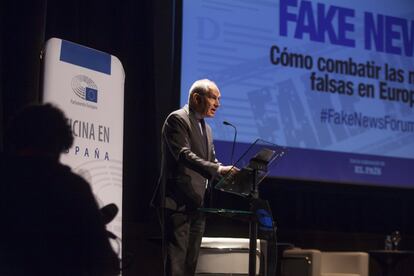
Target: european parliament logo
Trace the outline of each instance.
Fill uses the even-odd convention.
[[[98,90],[97,86],[93,81],[92,79],[84,75],[78,75],[73,78],[72,79],[71,83],[72,89],[77,96],[82,99],[91,102],[97,103],[98,99]]]

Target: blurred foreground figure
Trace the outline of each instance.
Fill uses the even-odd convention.
[[[62,111],[50,104],[29,106],[20,111],[12,120],[6,134],[6,152],[1,161],[0,209],[2,222],[0,229],[2,240],[0,244],[0,275],[4,276],[71,275],[119,275],[119,261],[109,242],[98,206],[88,183],[82,178],[72,172],[70,168],[58,162],[60,154],[72,147],[73,139],[70,127]]]

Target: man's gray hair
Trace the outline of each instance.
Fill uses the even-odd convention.
[[[189,90],[188,101],[188,102],[191,107],[191,99],[192,95],[196,93],[202,95],[203,95],[208,92],[214,87],[217,87],[217,85],[212,81],[208,79],[201,79],[194,82]]]

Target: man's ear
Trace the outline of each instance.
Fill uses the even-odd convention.
[[[199,105],[200,101],[199,95],[200,94],[196,93],[193,95],[194,103],[197,105]]]
[[[196,93],[195,96],[195,102],[198,107],[201,107],[203,103],[203,98],[200,94]]]

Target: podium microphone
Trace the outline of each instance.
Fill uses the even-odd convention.
[[[227,121],[223,121],[223,124],[227,126],[230,126],[234,128],[234,137],[232,146],[231,159],[231,163],[233,166],[233,159],[235,146],[237,135],[237,129],[234,125]]]

